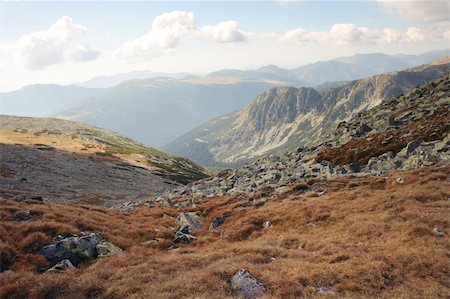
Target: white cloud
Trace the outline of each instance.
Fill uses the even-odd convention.
[[[97,59],[101,54],[101,52],[93,49],[90,46],[86,45],[78,45],[70,55],[71,60],[76,61],[74,62],[92,61]]]
[[[418,43],[426,41],[441,41],[448,40],[450,34],[442,27],[432,26],[426,29],[414,27],[410,27],[404,32],[392,28],[376,29],[372,29],[365,27],[359,27],[353,24],[344,23],[333,25],[329,31],[308,31],[302,28],[298,28],[293,30],[288,31],[280,37],[279,42],[291,44],[294,43],[300,44],[313,43],[329,43],[342,45],[343,44],[383,44],[406,43]]]
[[[129,61],[136,61],[146,59],[150,59],[168,53],[168,50],[177,47],[180,43],[182,39],[189,37],[197,37],[216,42],[241,42],[247,39],[246,33],[238,30],[236,21],[225,21],[213,26],[206,26],[198,27],[195,18],[194,13],[183,11],[174,11],[155,17],[152,23],[151,30],[141,37],[127,41],[119,48],[114,53],[115,56]]]
[[[238,42],[247,40],[245,33],[237,29],[237,21],[226,21],[218,24],[214,26],[204,26],[199,29],[205,37],[210,40],[218,42]]]
[[[87,31],[86,27],[74,23],[72,19],[67,16],[63,16],[46,30],[40,31],[36,31],[21,37],[14,43],[8,46],[14,51],[14,58],[17,63],[30,70],[39,70],[51,65],[58,64],[66,61],[68,56],[73,47],[77,47],[79,42],[86,36]],[[85,57],[88,49],[84,46]],[[92,58],[92,52],[89,57]]]
[[[432,0],[428,1],[420,0],[377,0],[379,4],[392,12],[407,18],[420,21],[436,23],[441,22],[448,22],[449,18],[449,4],[447,0]]]

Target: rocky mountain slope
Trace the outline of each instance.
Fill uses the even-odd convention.
[[[17,196],[30,194],[64,202],[88,202],[109,205],[127,200],[134,200],[152,196],[165,190],[205,177],[206,170],[183,158],[174,157],[136,142],[113,132],[69,121],[55,119],[0,116],[0,171],[1,193],[3,197],[11,198]]]
[[[448,73],[442,77],[415,87],[396,98],[392,98],[375,107],[357,114],[349,121],[340,123],[331,135],[323,137],[321,144],[314,146],[304,146],[278,156],[270,155],[245,164],[235,169],[225,170],[215,176],[171,191],[158,199],[169,203],[172,197],[189,195],[197,197],[245,194],[254,194],[263,191],[280,195],[287,190],[289,184],[314,178],[323,178],[351,174],[376,175],[392,169],[411,169],[442,162],[450,162],[450,143],[448,135],[448,112],[450,101],[450,77]]]
[[[164,147],[164,149],[178,155],[185,156],[204,165],[221,166],[251,159],[265,154],[278,153],[300,146],[319,144],[327,134],[331,133],[340,121],[351,119],[357,112],[367,110],[378,105],[388,98],[395,97],[410,88],[427,81],[436,79],[449,71],[449,57],[432,63],[408,70],[371,77],[324,88],[320,93],[312,88],[279,87],[266,91],[241,111],[215,119],[195,129]]]

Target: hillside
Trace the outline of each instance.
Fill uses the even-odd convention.
[[[30,194],[64,202],[93,202],[106,205],[116,204],[123,201],[152,196],[163,191],[194,180],[205,177],[205,170],[186,159],[174,157],[136,142],[113,132],[65,120],[42,118],[31,118],[7,116],[0,116],[0,138],[1,192],[4,197],[12,197],[23,194]]]
[[[417,85],[437,78],[448,72],[450,64],[448,58],[412,69],[370,77],[325,88],[319,92],[311,88],[278,87],[264,92],[243,109],[235,113],[208,122],[177,139],[163,148],[177,155],[184,156],[205,165],[216,166],[224,166],[251,159],[265,154],[278,153],[301,146],[318,144],[322,142],[324,137],[331,133],[340,121],[347,120],[360,111],[364,111],[380,104],[385,100],[398,96],[407,90]]]
[[[156,204],[151,207],[141,206],[131,214],[87,205],[75,206],[30,201],[18,203],[1,199],[0,244],[2,269],[10,269],[0,274],[0,298],[123,298],[127,297],[188,298],[237,298],[240,294],[230,280],[242,267],[263,284],[266,298],[295,297],[321,298],[330,297],[357,298],[447,298],[450,294],[448,283],[448,238],[450,225],[448,215],[450,190],[447,181],[448,169],[446,165],[429,167],[406,172],[395,172],[379,177],[345,177],[328,180],[311,181],[306,188],[293,187],[294,191],[281,196],[261,197],[242,195],[195,200],[195,205],[183,209]],[[80,234],[82,230],[98,231],[106,238],[124,250],[122,254],[105,257],[59,273],[41,273],[49,267],[48,262],[38,253],[41,247],[50,243],[54,237]],[[172,231],[177,227],[176,219],[184,210],[199,214],[204,226],[193,233],[198,240],[190,244],[175,244]],[[216,230],[208,231],[209,226],[219,215],[225,215],[225,220]],[[14,220],[24,213],[29,213],[33,219],[26,221]]]

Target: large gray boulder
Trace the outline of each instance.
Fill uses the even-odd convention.
[[[263,296],[267,291],[267,287],[261,282],[246,270],[241,268],[231,279],[231,285],[232,289],[240,295],[246,298],[255,298]]]
[[[43,255],[52,266],[57,264],[67,259],[75,266],[76,266],[83,262],[95,259],[99,257],[104,257],[113,254],[122,253],[122,249],[107,241],[98,233],[85,232],[80,236],[73,236],[65,238],[60,237],[55,239],[54,243],[41,247],[40,254]]]
[[[192,212],[184,212],[179,215],[176,219],[176,223],[180,225],[181,226],[187,226],[189,229],[189,233],[191,233],[196,231],[202,228],[204,224],[200,218],[196,213]]]

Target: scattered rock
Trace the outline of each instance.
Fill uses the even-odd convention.
[[[55,265],[67,258],[74,266],[76,266],[85,261],[92,260],[99,257],[104,257],[113,254],[121,253],[123,250],[109,242],[103,239],[100,233],[96,233],[84,232],[82,236],[74,236],[56,240],[54,243],[41,247],[40,254],[44,256],[51,265]]]
[[[420,140],[414,140],[410,142],[409,142],[405,148],[405,150],[406,154],[410,154],[417,148],[421,145],[422,141]]]
[[[28,221],[32,219],[33,217],[29,210],[24,213],[15,213],[14,216],[15,221]]]
[[[182,226],[187,226],[189,229],[189,233],[191,233],[200,229],[203,227],[203,223],[199,216],[196,213],[192,212],[184,212],[186,213],[181,213],[176,219],[176,223]]]
[[[179,231],[175,233],[175,237],[173,242],[176,244],[187,244],[192,243],[192,242],[197,240],[197,238],[195,236]]]
[[[193,206],[193,201],[194,200],[190,199],[179,203],[174,206],[178,207],[176,208],[180,210],[186,209]]]
[[[395,182],[399,184],[403,184],[405,181],[406,180],[402,177],[399,177],[395,179]]]
[[[213,231],[214,230],[222,224],[224,223],[225,219],[226,218],[222,215],[223,216],[219,216],[213,219],[210,225],[209,230],[209,231]]]
[[[319,294],[323,294],[334,295],[335,293],[330,287],[326,286],[319,286],[321,287],[317,287],[317,289],[316,289]]]
[[[262,225],[264,229],[267,229],[272,227],[272,223],[269,221],[265,221]]]
[[[40,196],[24,195],[19,195],[15,197],[14,198],[13,200],[17,202],[22,202],[26,200],[43,201],[43,198]]]
[[[68,269],[72,269],[75,268],[72,263],[67,259],[65,259],[63,260],[52,267],[45,272],[56,273],[61,273]]]
[[[246,270],[241,268],[231,279],[231,285],[232,289],[240,295],[246,298],[255,298],[260,297],[267,293],[267,289],[264,283],[261,282]]]
[[[434,235],[438,237],[442,237],[446,235],[445,234],[443,230],[437,227],[434,227],[433,230]]]

